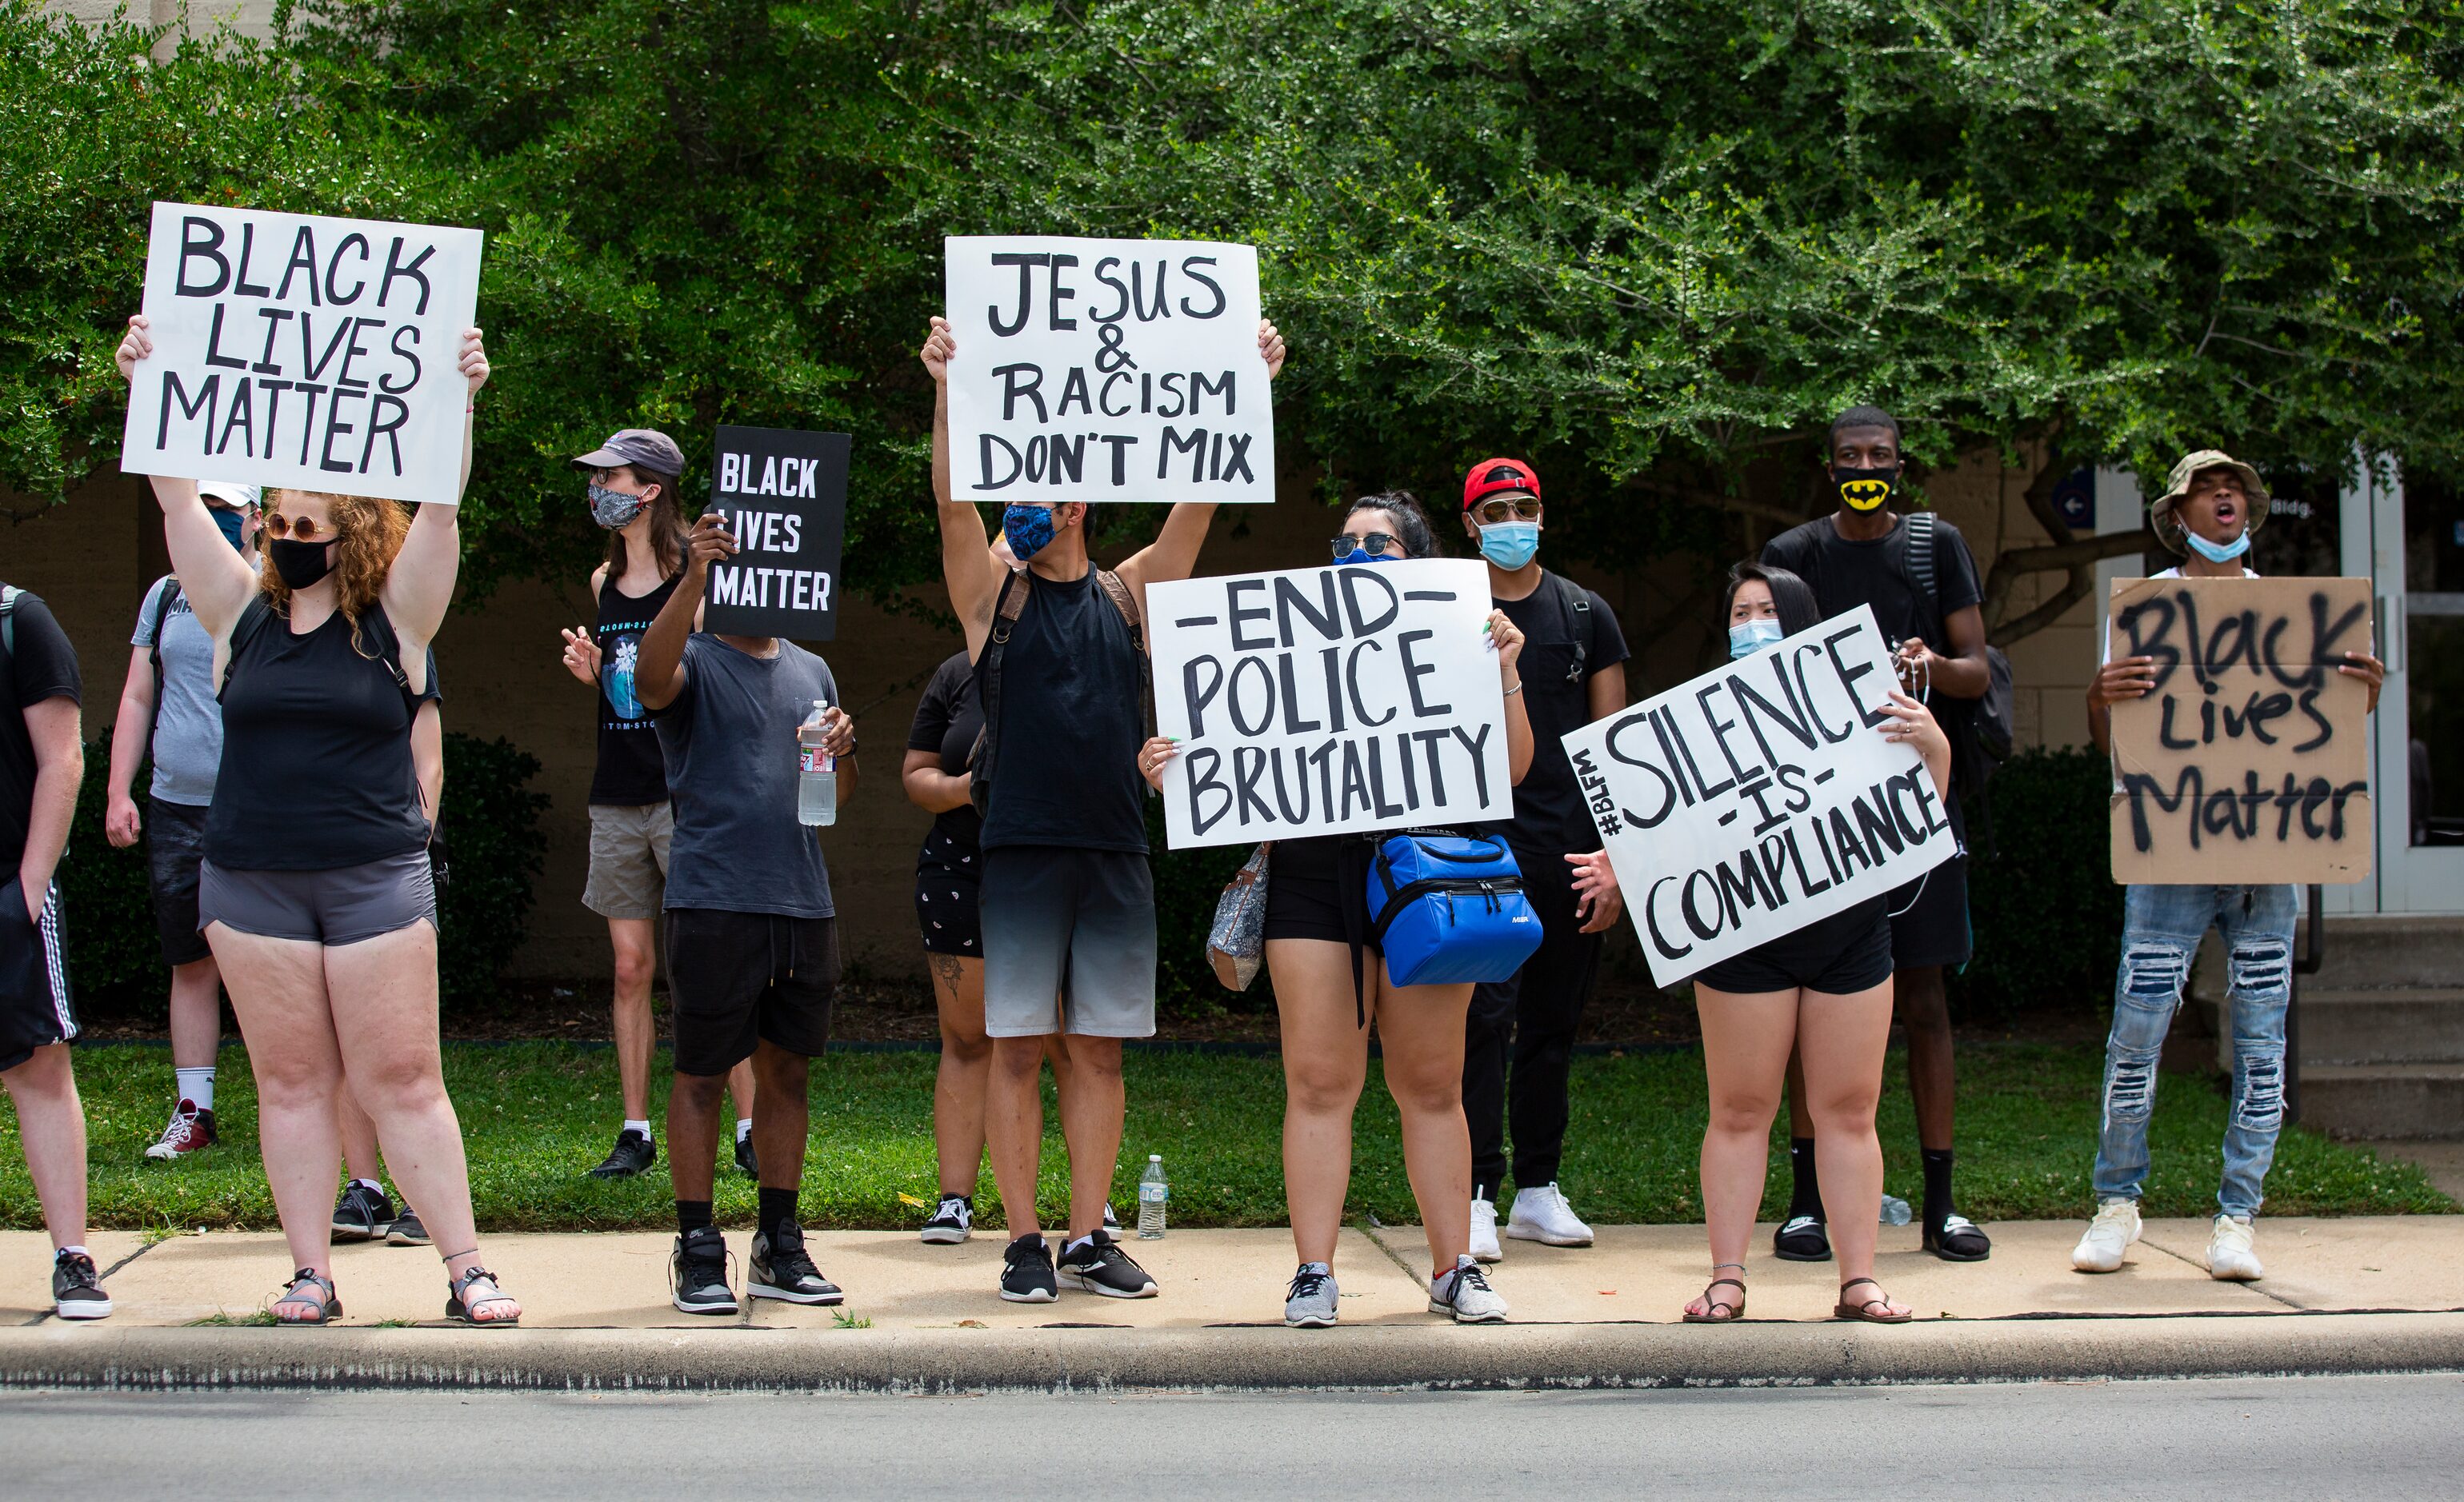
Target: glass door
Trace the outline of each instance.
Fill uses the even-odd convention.
[[[2377,719],[2376,769],[2381,912],[2464,914],[2464,490],[2450,480],[2408,476],[2366,484],[2383,656],[2389,670]]]

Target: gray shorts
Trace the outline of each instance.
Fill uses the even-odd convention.
[[[984,852],[979,905],[984,960],[985,1033],[991,1036],[1040,1036],[1063,1032],[1099,1037],[1149,1037],[1155,1032],[1156,929],[1151,868],[1144,854],[1047,846],[1005,846]]]
[[[650,920],[660,917],[673,825],[671,804],[665,801],[644,805],[590,805],[589,870],[582,903],[605,918]]]
[[[393,933],[423,920],[435,927],[436,914],[429,862],[425,849],[355,866],[317,871],[227,871],[207,859],[200,867],[199,899],[200,923],[207,927],[219,923],[238,933],[340,947]]]

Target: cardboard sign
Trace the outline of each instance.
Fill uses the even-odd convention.
[[[1043,236],[973,236],[945,240],[947,316],[958,344],[948,377],[955,498],[981,501],[1268,502],[1273,499],[1274,453],[1267,373],[1255,342],[1261,313],[1254,248],[1201,242],[1083,239]]]
[[[156,351],[134,371],[121,463],[123,470],[451,505],[458,503],[468,387],[458,369],[459,337],[474,322],[483,231],[158,202],[153,207],[143,303]]]
[[[740,551],[727,562],[712,564],[704,608],[704,628],[715,633],[821,642],[834,639],[851,437],[842,434],[721,425],[714,446],[712,510],[725,516]]]
[[[2345,653],[2372,646],[2370,581],[2360,577],[2116,579],[2110,598],[2108,658],[2152,656],[2158,673],[2151,693],[2112,706],[2111,870],[2117,882],[2160,884],[2350,883],[2368,876],[2373,835],[2365,682],[2338,671]]]
[[[1176,849],[1306,836],[1494,820],[1512,816],[1500,671],[1484,635],[1490,603],[1485,564],[1463,560],[1417,560],[1195,579],[1148,586],[1157,727],[1183,744],[1163,783],[1169,845]]]
[[[1563,738],[1658,985],[1668,987],[1703,969],[1907,883],[1955,855],[1958,842],[1932,779],[1913,747],[1885,739],[1881,727],[1895,677],[1871,608],[1863,605]]]

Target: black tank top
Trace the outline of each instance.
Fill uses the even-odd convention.
[[[1091,566],[1080,579],[1059,584],[1026,572],[1019,581],[1031,591],[1003,653],[999,688],[1000,728],[990,800],[981,836],[982,848],[1041,844],[1145,854],[1145,785],[1135,765],[1142,739],[1143,678],[1138,647],[1126,620],[1098,585]]]
[[[652,721],[635,694],[634,678],[641,640],[673,593],[677,582],[672,577],[641,598],[621,594],[611,577],[601,586],[594,638],[601,651],[598,703],[597,762],[587,802],[595,805],[640,806],[667,801],[669,796],[663,757]]]
[[[380,606],[373,604],[362,619],[357,648],[351,623],[338,611],[314,631],[297,636],[260,599],[241,620],[221,695],[224,745],[205,837],[206,858],[231,870],[332,870],[419,851],[429,833],[419,804],[409,736],[415,706],[398,675],[398,642]]]

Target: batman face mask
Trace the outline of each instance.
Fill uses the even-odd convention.
[[[1884,506],[1893,491],[1901,470],[1897,466],[1881,468],[1847,468],[1834,466],[1830,472],[1841,502],[1850,509],[1861,512],[1871,512]]]

